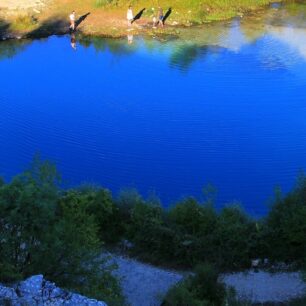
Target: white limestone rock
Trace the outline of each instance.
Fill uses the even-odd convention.
[[[63,305],[70,306],[80,305],[89,306],[108,306],[104,302],[91,299],[81,295],[64,290],[58,287],[53,283],[45,280],[42,275],[36,275],[18,283],[11,287],[6,287],[0,284],[0,305],[3,300],[13,306],[25,305],[50,306],[59,306]]]

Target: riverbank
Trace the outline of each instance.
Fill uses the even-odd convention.
[[[156,13],[159,5],[163,6],[165,13],[169,8],[169,1],[149,2],[146,0],[139,0],[133,4],[134,14],[146,7],[141,19],[134,23],[130,29],[127,28],[126,15],[126,11],[129,1],[123,0],[86,0],[77,2],[70,0],[43,0],[39,1],[27,0],[19,0],[13,4],[9,1],[2,1],[0,8],[0,37],[9,38],[14,38],[18,37],[23,38],[43,37],[55,34],[64,34],[68,32],[68,16],[71,11],[75,10],[79,20],[78,31],[86,35],[92,35],[110,37],[121,37],[126,35],[128,30],[136,34],[170,34],[177,33],[176,28],[183,27],[230,19],[236,17],[242,17],[255,11],[265,8],[272,3],[281,2],[278,0],[236,0],[192,1],[188,2],[181,0],[177,0],[171,7],[171,13],[166,22],[166,27],[157,29],[152,29],[152,20]]]

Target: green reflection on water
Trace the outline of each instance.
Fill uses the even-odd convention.
[[[31,44],[32,41],[28,40],[6,40],[8,41],[4,41],[0,42],[0,60],[12,58],[18,54],[19,53],[25,50],[27,46]]]

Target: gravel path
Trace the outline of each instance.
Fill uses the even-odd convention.
[[[293,298],[301,296],[306,293],[306,284],[302,281],[301,274],[296,272],[276,273],[270,273],[262,271],[256,273],[251,271],[243,273],[237,273],[226,275],[223,278],[224,283],[235,288],[239,297],[246,298],[251,301],[260,303],[267,302],[283,302]]]
[[[120,256],[112,255],[113,261],[119,266],[116,275],[121,279],[121,283],[124,295],[131,306],[159,306],[165,293],[175,284],[181,280],[188,273],[181,273],[157,268],[150,265],[141,263],[135,260]],[[237,273],[222,275],[221,280],[227,285],[235,288],[238,296],[242,299],[247,299],[253,302],[259,303],[270,302],[284,302],[290,299],[302,296],[306,293],[306,284],[302,280],[301,274],[297,272],[275,273],[246,271],[246,272]]]
[[[118,264],[118,269],[115,274],[120,277],[124,296],[126,297],[128,303],[132,306],[160,306],[162,299],[169,288],[178,282],[183,278],[182,274],[157,268],[137,261],[119,256],[113,256],[113,261]]]

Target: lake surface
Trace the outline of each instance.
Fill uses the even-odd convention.
[[[95,182],[108,188],[116,194],[122,187],[136,188],[145,196],[154,192],[166,206],[188,195],[203,198],[202,188],[210,182],[218,191],[216,199],[218,207],[233,201],[240,201],[247,211],[255,215],[261,215],[267,211],[267,205],[275,187],[280,186],[285,193],[292,187],[299,172],[306,167],[306,11],[304,5],[292,5],[284,7],[276,7],[248,18],[191,29],[180,29],[180,40],[175,37],[153,38],[132,37],[131,31],[126,39],[117,40],[101,39],[77,39],[75,50],[69,36],[30,41],[0,42],[0,66],[1,78],[0,105],[0,174],[8,179],[27,168],[36,152],[56,163],[67,187],[86,182]]]

